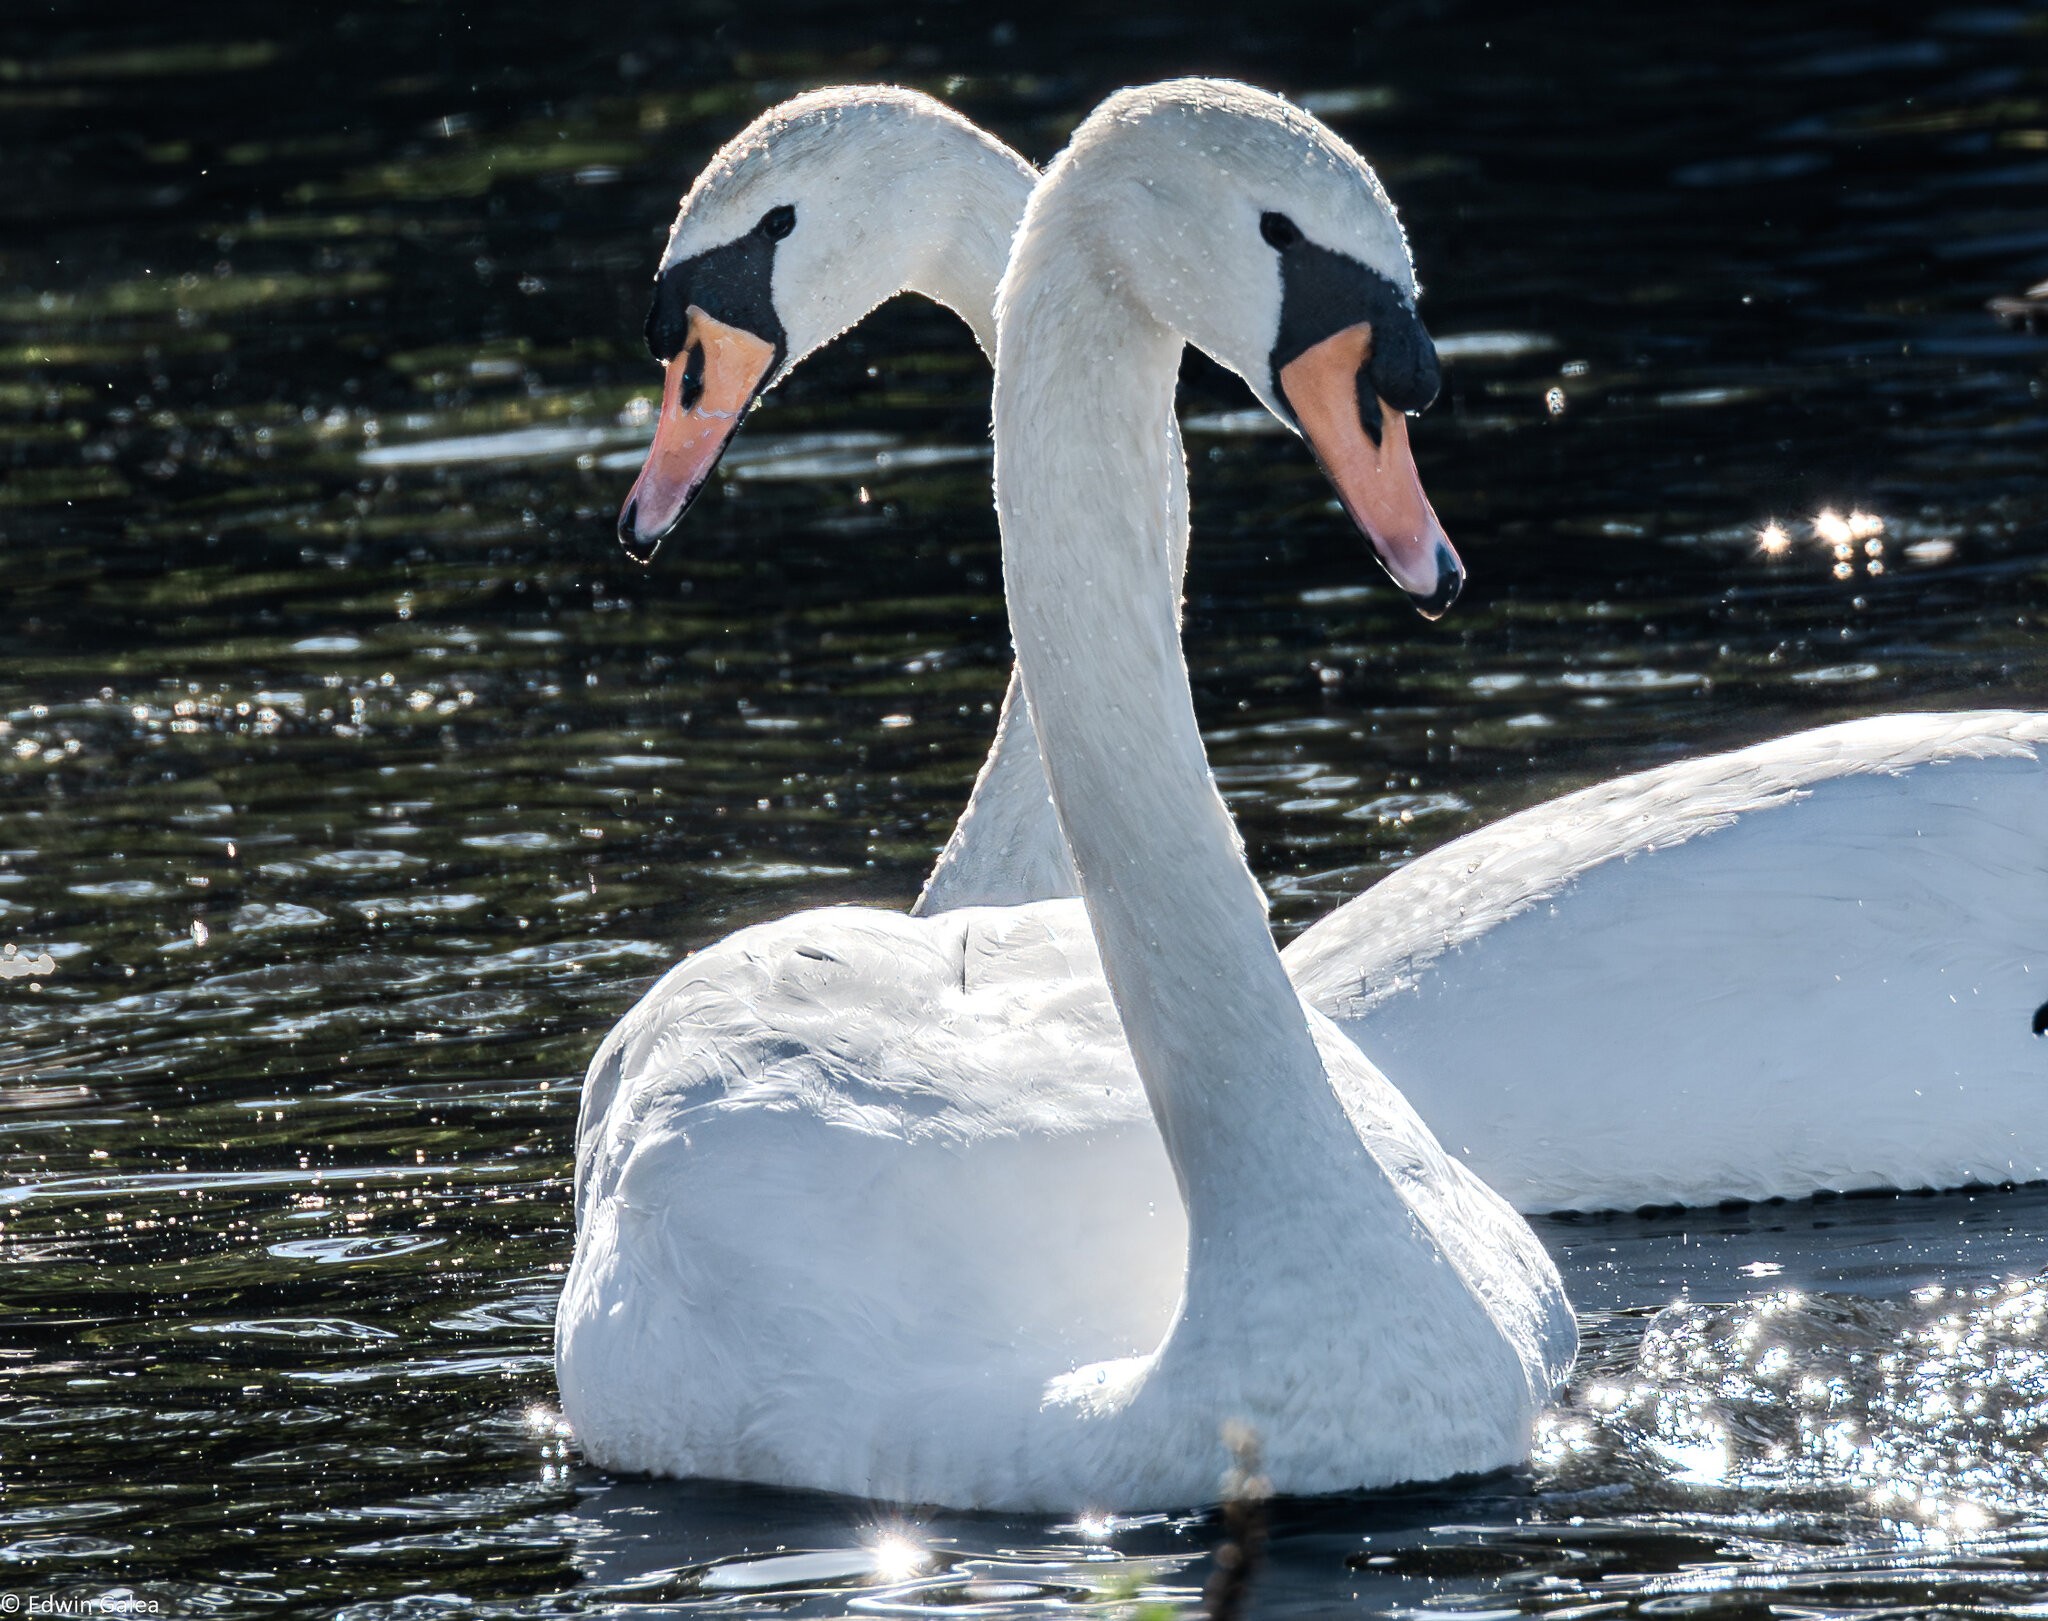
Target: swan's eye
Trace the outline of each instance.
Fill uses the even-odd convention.
[[[795,227],[796,211],[793,205],[786,204],[770,209],[762,218],[756,228],[762,235],[773,241],[778,241],[788,236]]]
[[[2032,1031],[2037,1036],[2048,1035],[2048,1004],[2044,1004],[2034,1015],[2032,1023]]]
[[[1284,251],[1303,241],[1303,233],[1287,216],[1278,212],[1270,211],[1263,214],[1260,223],[1261,236],[1275,250]]]

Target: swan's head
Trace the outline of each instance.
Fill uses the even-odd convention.
[[[927,95],[890,87],[845,87],[803,95],[769,110],[720,150],[684,197],[662,260],[645,332],[649,348],[666,372],[654,444],[621,513],[617,532],[630,554],[645,562],[702,488],[752,401],[795,365],[900,290],[921,291],[957,309],[986,340],[991,330],[994,289],[1035,174],[1016,153]]]
[[[1087,228],[1068,237],[1096,244],[1108,261],[1097,266],[1140,310],[1242,375],[1267,407],[1304,436],[1394,582],[1431,618],[1447,610],[1464,583],[1462,566],[1423,492],[1408,443],[1406,416],[1432,404],[1441,383],[1437,352],[1417,312],[1417,283],[1400,219],[1371,167],[1321,122],[1277,97],[1230,81],[1180,80],[1113,95],[1082,125],[1054,172],[1071,167],[1079,184],[1056,186],[1050,176],[1039,198],[1088,213]]]

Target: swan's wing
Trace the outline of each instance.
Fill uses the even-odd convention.
[[[1445,1144],[1524,1210],[1805,1195],[1822,1188],[1939,1185],[2048,1175],[2048,1055],[2030,1025],[2048,992],[2048,779],[2037,758],[2048,716],[2003,713],[1888,717],[1838,726],[1604,785],[1522,813],[1422,858],[1301,937],[1286,955],[1305,993],[1393,1075]]]
[[[1422,855],[1303,932],[1282,954],[1297,987],[1311,1004],[1340,1021],[1359,1020],[1381,1002],[1410,989],[1438,956],[1560,896],[1598,867],[1678,845],[1734,825],[1747,815],[1783,806],[1827,782],[1854,776],[1899,776],[1952,761],[2036,758],[2048,738],[2048,715],[2009,711],[1881,716],[1814,729],[1763,744],[1624,776],[1533,806]]]
[[[761,1109],[807,1115],[836,1129],[915,1141],[966,1143],[988,1136],[1073,1133],[1127,1120],[1144,1107],[1078,900],[1011,908],[966,908],[927,919],[851,906],[819,909],[743,929],[673,967],[609,1033],[587,1070],[578,1128],[578,1208],[609,1181],[626,1154],[652,1131],[680,1130],[705,1110]]]
[[[1150,1347],[1169,1323],[1185,1260],[1185,1222],[1173,1179],[1115,1019],[1078,901],[1010,909],[967,909],[928,919],[854,909],[818,910],[742,931],[674,968],[609,1036],[591,1066],[579,1147],[578,1243],[557,1319],[558,1372],[566,1407],[593,1453],[621,1466],[754,1479],[789,1479],[826,1429],[862,1458],[933,1444],[926,1410],[940,1390],[979,1389],[987,1411],[1034,1410],[1047,1372]]]

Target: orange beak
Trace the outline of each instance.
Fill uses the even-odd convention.
[[[1435,620],[1448,610],[1464,584],[1463,567],[1423,491],[1409,446],[1405,416],[1372,394],[1362,372],[1372,353],[1372,325],[1361,323],[1341,330],[1300,354],[1279,371],[1279,388],[1347,512],[1368,536],[1383,567],[1424,616]],[[1368,433],[1363,412],[1376,409],[1378,434]]]
[[[652,446],[620,514],[617,535],[630,556],[643,563],[650,561],[661,539],[675,526],[708,478],[776,360],[776,347],[748,332],[718,321],[694,305],[688,307],[685,344],[665,366],[663,397]]]

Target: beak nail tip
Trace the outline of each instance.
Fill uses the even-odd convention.
[[[660,542],[660,536],[650,540],[640,534],[637,526],[638,504],[637,499],[629,502],[619,517],[616,533],[623,550],[631,560],[643,566],[650,565]]]
[[[1435,589],[1428,594],[1410,593],[1410,600],[1422,616],[1432,621],[1441,619],[1458,600],[1467,580],[1461,563],[1447,545],[1440,545],[1437,552],[1438,577]]]

